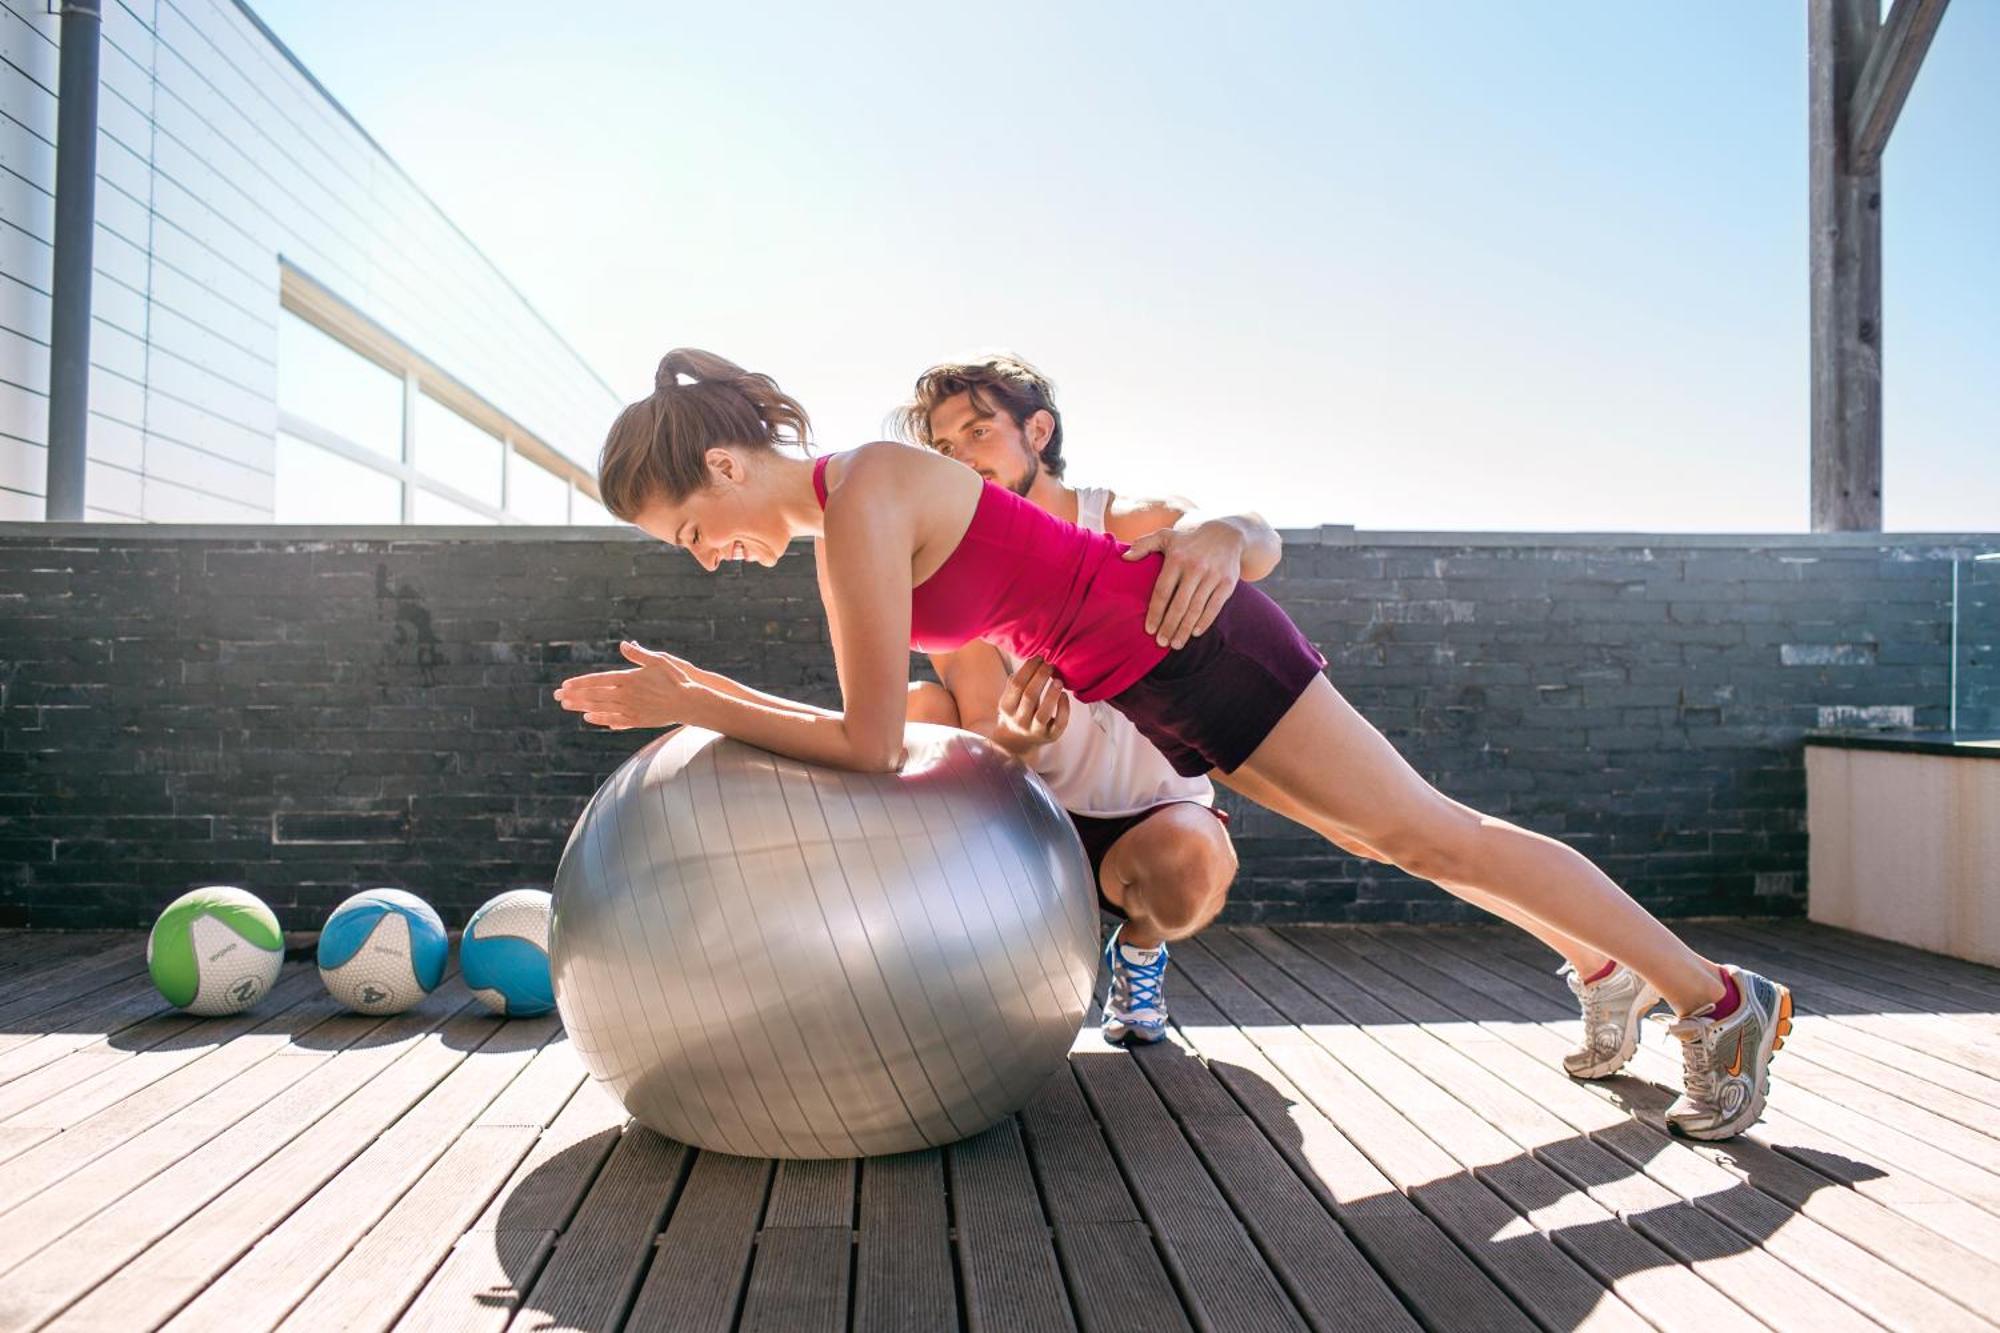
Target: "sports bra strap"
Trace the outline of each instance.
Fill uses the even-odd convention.
[[[814,488],[819,505],[824,510],[828,497],[828,491],[825,479],[825,473],[832,455],[825,455],[816,460],[813,469],[813,480]]]

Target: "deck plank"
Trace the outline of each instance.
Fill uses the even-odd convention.
[[[398,1333],[495,1333],[504,1328],[554,1245],[554,1233],[519,1231],[500,1233],[468,1233],[458,1239],[445,1263],[429,1280],[415,1301],[394,1326]]]
[[[1435,1029],[1451,1030],[1455,1015],[1411,1000],[1418,993],[1441,1002],[1450,976],[1426,970],[1413,955],[1393,963],[1360,952],[1309,954],[1278,938],[1246,931],[1248,941],[1307,985],[1317,987],[1320,967],[1337,969],[1399,1009],[1420,1009],[1427,1022],[1375,1026],[1343,1033],[1334,1051],[1384,1097],[1407,1111],[1421,1107],[1420,1126],[1642,1312],[1663,1328],[1733,1323],[1748,1315],[1774,1327],[1798,1327],[1824,1320],[1833,1327],[1867,1326],[1847,1309],[1655,1180],[1650,1180],[1449,1048]],[[1629,1230],[1651,1244],[1643,1249],[1605,1241]],[[1688,1273],[1709,1283],[1709,1289],[1688,1283]],[[1461,996],[1480,996],[1475,988],[1461,988]]]
[[[387,1130],[183,1309],[166,1328],[190,1331],[230,1324],[241,1327],[276,1323],[313,1289],[432,1166],[448,1152],[485,1106],[526,1066],[555,1030],[554,1018],[503,1023],[480,1044],[478,1060],[466,1060]]]
[[[518,1330],[557,1328],[599,1329],[617,1327],[652,1258],[661,1223],[671,1207],[693,1150],[630,1121],[597,1175],[508,1326]]]
[[[143,1087],[219,1050],[240,1034],[251,1032],[297,1005],[312,1005],[315,1013],[326,1014],[325,993],[311,969],[290,964],[263,1004],[245,1013],[216,1018],[199,1018],[172,1010],[73,1051],[0,1088],[0,1124],[69,1129]]]
[[[398,1321],[396,1328],[504,1330],[539,1276],[543,1265],[618,1141],[627,1118],[624,1108],[598,1083],[582,1081],[526,1155]],[[474,1123],[479,1126],[525,1118],[527,1108],[510,1096],[535,1073],[531,1068]],[[539,1065],[553,1055],[576,1058],[565,1044],[552,1043],[535,1061]]]
[[[1296,1176],[1282,1155],[1191,1049],[1165,1042],[1138,1053],[1138,1065],[1166,1104],[1306,1322],[1311,1328],[1417,1329],[1418,1323],[1314,1193]],[[1187,1022],[1186,1005],[1175,1003],[1178,1022]]]
[[[203,1291],[205,1285],[389,1130],[497,1029],[492,1020],[470,1009],[462,984],[448,983],[410,1018],[410,1028],[390,1031],[391,1045],[342,1052],[299,1085],[176,1168],[105,1212],[73,1236],[144,1247],[63,1314],[56,1327],[117,1329],[164,1320]],[[67,1243],[58,1259],[87,1263],[92,1251]],[[242,1153],[254,1166],[238,1173],[232,1153]],[[197,1209],[182,1208],[189,1194],[201,1200]],[[10,1288],[24,1269],[9,1275]]]
[[[474,1223],[572,1095],[584,1073],[553,1020],[541,1020],[540,1046],[519,1072],[401,1198],[312,1291],[281,1326],[300,1330],[386,1328],[427,1283],[432,1270],[448,1258],[458,1236]],[[537,1034],[524,1024],[522,1036],[533,1040]]]
[[[1773,1328],[1863,1327],[1889,1313],[1899,1322],[1921,1312],[1926,1327],[1967,1326],[1967,1314],[1841,1238],[1761,1196],[1668,1137],[1647,1132],[1627,1139],[1637,1149],[1626,1159],[1554,1112],[1548,1104],[1572,1093],[1589,1109],[1603,1104],[1576,1089],[1553,1065],[1534,1065],[1530,1076],[1501,1077],[1459,1049],[1470,1025],[1444,1022],[1428,1029],[1433,1041],[1407,1043],[1407,1057],[1563,1175]],[[1377,960],[1411,985],[1442,999],[1448,978],[1463,976],[1472,965],[1429,946],[1420,931],[1403,941],[1372,933],[1379,948],[1398,956]],[[1628,1116],[1606,1116],[1586,1126],[1605,1129],[1610,1137],[1637,1127]],[[1872,1309],[1856,1312],[1854,1297]]]
[[[853,1327],[856,1333],[931,1333],[960,1327],[950,1238],[942,1151],[927,1150],[865,1160],[861,1165]]]
[[[1174,1285],[1072,1070],[1064,1069],[1041,1090],[1020,1117],[1026,1145],[1037,1176],[1077,1320],[1086,1333],[1119,1326],[1167,1330],[1189,1327]]]
[[[775,1162],[704,1151],[696,1154],[686,1184],[672,1210],[629,1318],[634,1329],[690,1330],[732,1327],[741,1304],[760,1219],[774,1172]]]
[[[1765,1121],[1729,1144],[1690,1144],[1667,1135],[1662,1118],[1679,1078],[1678,1047],[1654,1024],[1626,1075],[1582,1085],[1559,1069],[1577,1018],[1551,953],[1507,926],[1228,928],[1174,947],[1171,1041],[1133,1053],[1108,1051],[1086,1030],[1065,1073],[1019,1116],[952,1148],[866,1162],[753,1162],[698,1153],[634,1126],[547,1019],[538,1033],[475,1013],[457,977],[419,1012],[384,1021],[334,1013],[302,954],[287,967],[279,1004],[219,1022],[167,1012],[145,975],[138,934],[0,936],[0,1328],[258,1327],[842,1329],[1529,1327],[1773,1327],[1788,1333],[2000,1329],[2000,972],[1798,922],[1676,922],[1694,947],[1766,970],[1795,987],[1798,1014]]]
[[[1185,1037],[1303,1181],[1330,1210],[1401,1297],[1427,1326],[1530,1330],[1536,1326],[1482,1268],[1473,1262],[1427,1213],[1423,1212],[1276,1066],[1249,1033],[1261,1033],[1281,1022],[1275,1011],[1195,942],[1176,945],[1176,964],[1188,984],[1177,988],[1174,1003],[1187,1012],[1193,994],[1218,1007],[1228,1022],[1182,1027]]]
[[[1254,1330],[1305,1329],[1306,1323],[1260,1255],[1247,1232],[1131,1056],[1107,1054],[1073,1055],[1071,1063],[1133,1190],[1134,1196],[1161,1246],[1195,1321],[1205,1327]]]
[[[856,1161],[845,1159],[826,1161],[784,1161],[777,1166],[753,1262],[739,1327],[761,1333],[808,1333],[812,1330],[840,1333],[847,1328],[855,1225]]]
[[[14,1300],[0,1309],[54,1313],[112,1274],[311,1127],[372,1078],[416,1049],[421,1036],[445,1022],[450,1012],[441,1006],[383,1021],[350,1016],[316,1030],[330,1045],[324,1061],[314,1052],[289,1053],[274,1063],[295,1064],[306,1070],[304,1077],[173,1165],[142,1183],[114,1183],[104,1191],[117,1206],[106,1206],[6,1274],[0,1286]],[[51,1232],[60,1221],[23,1210],[23,1226]],[[210,1097],[228,1097],[227,1087]]]
[[[147,975],[143,941],[128,941],[106,951],[77,958],[64,958],[55,967],[39,970],[10,990],[0,992],[0,1034],[40,1033],[35,1024],[38,1017],[61,1005],[133,977]]]
[[[1648,1121],[1562,1074],[1553,1058],[1535,1058],[1487,1026],[1437,1028],[1438,1035],[1470,1058],[1534,1097],[1540,1106],[1737,1229],[1847,1301],[1892,1327],[1935,1328],[1961,1326],[1968,1312],[2000,1308],[2000,1264],[1956,1245],[1944,1244],[1910,1220],[1745,1136],[1724,1145],[1706,1145],[1670,1138]],[[1490,965],[1491,957],[1443,936],[1432,944],[1468,966]],[[1654,1108],[1664,1108],[1672,1093],[1650,1088]],[[1524,990],[1521,1002],[1525,1011],[1541,1003],[1541,997]],[[1619,1088],[1644,1087],[1633,1080],[1618,1080]],[[1561,1046],[1552,1039],[1546,1045],[1551,1057]]]
[[[77,998],[34,1017],[31,1025],[38,1030],[0,1035],[0,1084],[4,1084],[73,1052],[171,1010],[148,976],[137,976]]]
[[[1724,1145],[1684,1145],[1733,1171],[1805,1217],[1810,1217],[1975,1311],[1989,1309],[2000,1272],[1983,1256],[1994,1236],[1991,1215],[1926,1180],[1904,1173],[1862,1148],[1773,1110],[1751,1131]],[[1650,1044],[1642,1048],[1631,1069],[1637,1076],[1575,1086],[1604,1098],[1654,1131],[1664,1131],[1663,1115],[1679,1073],[1668,1053]],[[1553,1068],[1570,1041],[1544,1025],[1487,1023],[1487,1028],[1530,1058]],[[1568,1008],[1551,998],[1543,1002],[1558,1011]],[[1774,1085],[1784,1077],[1782,1062],[1774,1075]]]
[[[1013,1329],[1061,1330],[1075,1327],[1051,1233],[1025,1151],[1018,1121],[1009,1119],[945,1150],[967,1324],[973,1333],[1003,1333]]]
[[[1477,1191],[1483,1186],[1517,1221],[1492,1226],[1484,1243],[1490,1264],[1539,1265],[1573,1286],[1570,1298],[1592,1311],[1600,1302],[1592,1292],[1607,1292],[1662,1329],[1691,1328],[1741,1320],[1744,1314],[1686,1270],[1652,1239],[1619,1224],[1615,1214],[1575,1189],[1409,1065],[1394,1049],[1424,1035],[1391,1009],[1392,1021],[1356,1027],[1316,998],[1314,991],[1349,986],[1385,1010],[1391,998],[1369,977],[1339,973],[1262,932],[1250,931],[1211,944],[1212,950],[1302,1029],[1302,1035],[1401,1119],[1391,1139],[1421,1198],[1438,1194],[1444,1208],[1461,1199],[1501,1221],[1502,1215]],[[1589,1277],[1588,1286],[1551,1258],[1558,1252]]]
[[[38,1103],[11,1124],[57,1130],[56,1136],[0,1163],[0,1213],[17,1205],[65,1177],[122,1148],[172,1117],[181,1116],[177,1128],[152,1138],[180,1139],[191,1148],[202,1142],[201,1129],[212,1118],[200,1112],[181,1114],[199,1105],[230,1107],[234,1082],[257,1070],[256,1083],[274,1097],[290,1079],[281,1072],[276,1083],[259,1067],[297,1047],[297,1041],[340,1017],[338,1007],[327,996],[306,994],[304,978],[296,989],[304,997],[267,1015],[247,1015],[221,1021],[210,1034],[189,1034],[169,1049],[144,1052],[130,1061],[114,1064],[50,1102]],[[159,1167],[172,1164],[174,1152],[152,1154]],[[124,1159],[136,1166],[144,1158],[127,1154]],[[218,1102],[209,1099],[218,1090],[225,1094]],[[154,1056],[153,1064],[136,1062]]]
[[[81,934],[19,930],[6,932],[13,941],[16,952],[0,972],[0,1005],[10,1004],[17,998],[43,987],[50,975],[76,976],[115,958],[127,961],[136,955],[143,971],[143,940],[128,932]]]

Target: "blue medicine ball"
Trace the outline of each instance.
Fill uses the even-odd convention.
[[[481,1002],[496,1013],[511,1017],[535,1016],[551,1011],[555,1005],[548,951],[552,896],[542,890],[522,889],[500,894],[479,907],[469,920],[460,942],[460,965],[467,985]]]

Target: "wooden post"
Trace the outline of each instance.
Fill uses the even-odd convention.
[[[1854,96],[1878,29],[1877,0],[1808,0],[1809,76],[1811,388],[1811,523],[1813,531],[1880,531],[1882,526],[1881,301],[1880,167],[1861,175],[1850,171],[1848,132]]]

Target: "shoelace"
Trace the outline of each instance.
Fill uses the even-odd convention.
[[[1682,1039],[1682,1054],[1686,1094],[1700,1111],[1712,1111],[1718,1106],[1718,1090],[1714,1056],[1706,1029],[1709,1025],[1693,1019],[1680,1019],[1669,1022],[1667,1029],[1672,1036]]]
[[[1600,1029],[1608,1020],[1603,988],[1604,984],[1586,985],[1570,965],[1565,964],[1559,971],[1582,1006],[1582,1017],[1586,1041],[1594,1045]]]
[[[1114,953],[1114,1010],[1127,1014],[1148,1009],[1156,1011],[1160,1008],[1160,996],[1167,958],[1163,948],[1153,964],[1135,964],[1126,959],[1121,951]]]

